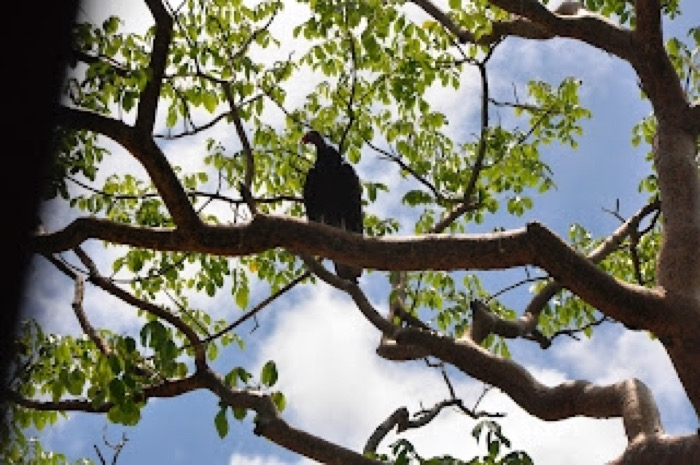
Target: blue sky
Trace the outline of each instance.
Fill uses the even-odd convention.
[[[324,285],[298,287],[261,313],[256,328],[249,322],[239,331],[249,344],[244,352],[232,347],[213,364],[223,372],[238,364],[255,373],[269,359],[276,359],[280,373],[279,387],[289,399],[284,417],[296,426],[360,451],[375,426],[402,404],[413,411],[446,398],[447,392],[438,372],[426,368],[422,362],[395,364],[375,356],[378,335],[343,294]],[[612,209],[619,198],[622,215],[630,215],[644,204],[645,196],[637,192],[638,180],[651,169],[643,159],[648,147],[633,148],[630,143],[632,126],[649,113],[649,104],[640,100],[635,77],[629,66],[597,50],[568,41],[531,42],[509,39],[494,56],[490,75],[495,91],[530,78],[548,78],[553,82],[570,75],[582,78],[581,102],[593,111],[593,119],[584,122],[584,135],[577,150],[555,145],[547,148],[543,155],[553,170],[558,189],[536,200],[536,208],[521,218],[497,217],[481,227],[487,231],[495,226],[518,227],[531,220],[542,221],[564,237],[570,224],[578,221],[597,236],[610,233],[619,222],[602,209]],[[231,430],[225,439],[218,438],[213,420],[218,408],[216,398],[207,392],[195,392],[179,398],[152,401],[143,411],[143,420],[133,429],[110,424],[98,415],[76,414],[41,435],[47,448],[65,453],[72,459],[84,456],[96,459],[92,444],[102,445],[102,430],[114,442],[125,432],[129,440],[120,458],[119,464],[141,463],[263,465],[310,463],[252,434],[250,416],[240,424],[231,421]],[[559,340],[546,352],[529,343],[513,343],[513,357],[547,385],[578,377],[602,384],[637,376],[651,387],[660,406],[665,429],[672,434],[696,430],[697,420],[660,344],[642,333],[627,332],[616,326],[603,326],[589,341]],[[538,464],[591,464],[613,458],[624,449],[625,439],[620,420],[573,419],[551,424],[532,418],[498,392],[490,392],[481,407],[510,414],[501,422],[514,447],[529,451]],[[71,312],[72,283],[40,260],[33,261],[25,305],[49,327],[57,331],[76,331]],[[478,451],[469,434],[474,422],[454,413],[446,413],[428,427],[408,435],[424,456],[448,453],[467,459]],[[95,325],[110,325],[117,333],[138,330],[138,322],[119,307],[118,303],[93,289],[88,289],[85,306]],[[473,117],[479,89],[466,83],[457,99],[452,91],[436,91],[430,101],[456,122]],[[387,282],[381,273],[364,274],[359,283],[377,307],[386,310]],[[398,182],[389,165],[367,152],[357,168],[364,179],[381,177]],[[700,19],[700,4],[691,0],[680,2],[685,14],[665,30],[681,36]],[[482,389],[481,384],[454,373],[455,388],[468,404],[476,400]],[[207,305],[215,314],[232,318],[239,314],[225,291]],[[124,15],[138,22],[148,19],[136,0],[109,3],[112,8],[126,8]],[[511,272],[503,279],[490,272],[486,290],[494,293],[523,274]],[[49,227],[66,224],[65,211],[50,204],[43,213]],[[107,13],[103,2],[84,2],[85,13],[95,20]],[[110,156],[111,169],[129,169],[128,156]],[[89,250],[100,253],[104,267],[109,266],[109,254],[93,243]],[[287,31],[302,19],[291,14],[279,30]],[[251,300],[253,304],[266,297],[266,288],[257,286]],[[171,156],[183,161],[188,148],[173,146]],[[514,306],[523,295],[508,296]]]

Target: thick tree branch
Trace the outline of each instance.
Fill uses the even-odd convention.
[[[662,247],[657,264],[657,283],[669,293],[700,301],[700,262],[696,258],[700,249],[700,178],[696,159],[697,149],[697,141],[695,136],[690,135],[671,122],[659,120],[659,127],[654,146],[655,163],[658,174],[662,205],[664,234]]]
[[[58,125],[67,128],[77,130],[88,130],[106,136],[126,148],[132,146],[135,138],[133,128],[122,121],[89,110],[62,106],[58,106],[56,110],[56,121]]]
[[[471,32],[464,30],[430,0],[412,0],[420,7],[452,33],[463,43],[470,42],[481,44],[493,44],[508,36],[512,36],[533,39],[548,39],[556,37],[565,37],[577,39],[622,58],[628,57],[630,53],[631,39],[630,33],[602,17],[579,9],[573,15],[566,9],[558,13],[552,12],[536,0],[490,0],[490,3],[514,15],[514,20],[494,23],[491,34],[476,38]]]
[[[414,270],[501,269],[525,265],[538,265],[573,292],[609,316],[630,326],[650,329],[658,335],[674,333],[688,324],[677,324],[675,317],[699,311],[695,303],[687,301],[684,308],[667,309],[662,295],[656,291],[618,281],[601,270],[594,264],[573,250],[562,240],[542,225],[532,222],[525,228],[489,234],[465,235],[427,235],[415,237],[364,237],[321,224],[314,224],[290,217],[272,216],[260,213],[250,223],[227,226],[203,225],[191,230],[174,230],[139,227],[92,218],[79,218],[61,231],[35,237],[33,245],[38,253],[52,253],[72,249],[88,239],[100,239],[108,242],[158,250],[202,252],[218,255],[239,256],[257,253],[277,247],[283,247],[297,254],[318,255],[355,266],[385,270]]]
[[[510,321],[500,318],[483,306],[472,307],[473,311],[473,324],[470,330],[470,337],[479,344],[490,332],[509,338],[514,338],[532,334],[543,347],[549,346],[550,341],[542,336],[533,333],[537,325],[540,313],[548,301],[564,288],[558,281],[551,281],[532,299],[519,319],[514,321]],[[619,248],[625,239],[639,230],[641,222],[649,215],[658,211],[660,207],[660,201],[657,200],[645,206],[626,221],[597,247],[586,256],[591,263],[598,263]]]
[[[150,75],[146,85],[140,95],[135,126],[141,135],[151,135],[155,124],[157,106],[160,98],[160,92],[167,63],[168,54],[172,38],[173,18],[160,0],[144,0],[148,7],[155,21],[155,33],[153,39],[152,49],[148,68]]]
[[[686,114],[684,120],[686,121],[685,126],[690,133],[696,135],[700,134],[700,100],[696,100],[693,104],[688,107],[685,112]]]
[[[659,130],[667,123],[672,127],[686,129],[695,126],[697,127],[697,123],[685,121],[688,105],[687,95],[664,47],[661,26],[661,16],[659,0],[639,0],[637,8],[637,27],[633,33],[633,41],[629,46],[629,50],[623,58],[629,61],[639,76],[642,89],[648,96],[653,106],[655,115],[659,123]]]
[[[629,444],[622,456],[615,460],[610,462],[609,465],[690,465],[695,464],[700,456],[700,434],[690,434],[692,435],[680,436],[657,435],[641,437]]]
[[[628,58],[631,52],[631,33],[601,16],[589,12],[581,8],[574,9],[572,14],[567,10],[562,10],[558,13],[549,10],[537,0],[488,0],[494,5],[515,15],[526,18],[557,37],[566,37],[580,40],[590,45],[624,59]]]
[[[286,216],[276,216],[259,213],[252,221],[228,226],[203,224],[192,230],[143,227],[90,217],[78,218],[61,231],[35,236],[33,243],[36,252],[53,253],[69,250],[90,239],[102,240],[112,243],[165,251],[188,251],[233,256],[249,255],[277,247],[284,247],[294,252],[319,255],[351,264],[386,270],[419,270],[427,268],[447,270],[474,266],[480,269],[490,269],[527,264],[534,259],[526,228],[491,234],[461,235],[434,235],[374,238],[351,233],[329,226]]]
[[[659,43],[663,40],[661,24],[661,6],[659,0],[636,0],[635,13],[636,11],[636,30],[638,34],[643,35],[645,39],[653,43]]]
[[[637,380],[625,381],[607,386],[599,386],[583,381],[575,381],[567,382],[551,388],[541,384],[526,370],[510,360],[498,357],[469,340],[456,342],[449,338],[415,328],[406,328],[399,331],[396,336],[397,342],[421,346],[429,350],[432,355],[455,366],[465,373],[486,383],[500,388],[525,410],[541,419],[551,421],[580,416],[599,418],[619,417],[623,419],[627,437],[631,441],[641,435],[654,435],[662,432],[659,414],[651,393],[645,385]]]
[[[657,121],[657,131],[653,144],[655,166],[658,174],[660,195],[663,202],[664,238],[657,266],[657,282],[669,294],[700,301],[700,263],[695,259],[700,249],[700,180],[697,163],[697,145],[698,113],[689,102],[676,72],[664,47],[660,23],[660,2],[656,0],[639,0],[637,4],[638,24],[634,37],[635,41],[634,53],[629,59],[639,76],[642,88],[651,101]]]
[[[109,138],[123,147],[142,164],[162,198],[175,223],[180,227],[189,229],[196,228],[200,221],[183,187],[161,149],[155,142],[150,135],[142,135],[132,127],[120,121],[88,110],[64,107],[59,107],[57,114],[57,123],[64,127],[77,130],[89,130]]]

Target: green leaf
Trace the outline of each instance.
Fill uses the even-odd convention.
[[[432,203],[432,197],[427,193],[421,190],[409,190],[404,196],[402,200],[403,203],[410,206],[414,206],[422,204],[428,204]]]
[[[222,407],[216,415],[214,419],[214,423],[218,434],[220,438],[224,438],[228,434],[229,428],[228,421],[226,415],[227,407]]]
[[[236,290],[235,297],[236,304],[242,309],[247,308],[249,301],[249,290],[246,284],[243,284]]]
[[[264,365],[261,371],[261,382],[266,386],[271,387],[277,382],[278,378],[278,374],[276,366],[274,361],[270,360]]]
[[[141,342],[145,347],[158,348],[164,345],[167,337],[167,333],[166,329],[161,322],[157,320],[153,320],[144,325],[140,333]]]
[[[218,99],[216,94],[212,92],[207,91],[202,94],[202,102],[204,106],[210,113],[214,112],[218,104]]]
[[[166,125],[169,129],[170,128],[174,127],[177,122],[178,118],[178,115],[175,107],[171,105],[168,109],[166,116]]]
[[[111,380],[108,386],[109,390],[110,397],[115,403],[119,404],[123,402],[125,398],[126,389],[124,383],[119,379],[116,378]]]
[[[244,408],[233,408],[232,411],[233,411],[233,415],[236,420],[240,421],[244,420],[247,415],[248,410]]]
[[[113,34],[117,32],[119,24],[120,21],[118,17],[114,16],[110,16],[108,19],[103,22],[103,28],[106,34]]]
[[[81,395],[84,387],[86,377],[82,369],[78,368],[74,368],[70,373],[68,378],[67,389],[69,393],[75,396]]]
[[[124,343],[125,350],[129,353],[134,352],[136,349],[136,343],[135,339],[129,336],[127,336],[127,337],[123,339]]]
[[[286,406],[286,399],[284,395],[280,392],[277,391],[270,394],[271,398],[277,409],[280,412],[284,411],[284,410]]]
[[[125,261],[124,257],[118,257],[113,263],[112,268],[114,273],[118,272],[123,266],[125,262]]]

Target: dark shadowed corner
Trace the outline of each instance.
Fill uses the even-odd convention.
[[[27,247],[29,235],[36,225],[40,187],[47,164],[53,116],[66,63],[70,27],[79,4],[77,0],[38,4],[31,2],[15,2],[5,8],[4,45],[4,110],[3,125],[4,137],[5,181],[1,183],[4,202],[4,228],[2,244],[5,270],[5,304],[0,312],[0,377],[3,384],[0,394],[3,398],[8,364],[14,352],[12,342],[23,294],[24,278],[29,256]],[[4,418],[6,405],[0,401],[0,418]]]

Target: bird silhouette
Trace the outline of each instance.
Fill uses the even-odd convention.
[[[353,167],[342,159],[340,153],[333,147],[327,144],[319,132],[314,130],[306,133],[300,141],[304,144],[310,143],[315,145],[317,154],[314,166],[308,171],[303,188],[303,198],[308,220],[325,224],[361,234],[363,233],[361,194],[361,187],[359,179]],[[354,281],[361,275],[363,269],[339,263],[334,262],[336,272],[339,277]]]

